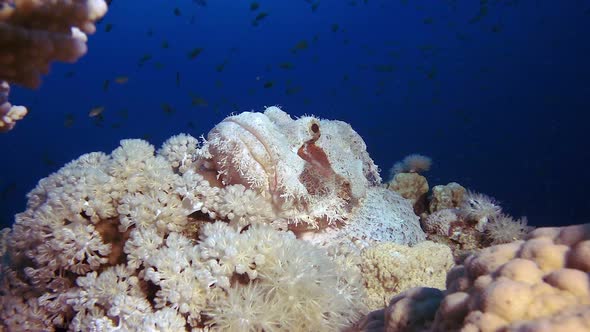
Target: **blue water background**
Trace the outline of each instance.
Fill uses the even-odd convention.
[[[0,224],[10,226],[14,214],[25,210],[26,194],[39,180],[85,152],[114,150],[124,138],[145,138],[157,147],[168,137],[183,132],[199,137],[232,112],[263,110],[265,106],[278,105],[294,116],[309,114],[346,121],[364,138],[371,156],[382,169],[385,178],[391,165],[409,153],[421,153],[434,158],[432,170],[425,174],[431,186],[455,181],[470,189],[496,197],[507,212],[515,216],[527,215],[532,226],[559,225],[588,222],[589,149],[590,73],[590,1],[475,1],[323,0],[316,2],[290,0],[258,1],[260,8],[252,12],[249,1],[218,0],[206,2],[149,0],[133,1],[114,0],[108,14],[89,39],[89,52],[77,64],[55,64],[39,90],[31,91],[15,87],[12,94],[12,103],[30,106],[30,113],[12,132],[0,136]],[[103,120],[87,116],[92,107],[104,107]],[[256,27],[252,23],[260,12],[269,13]],[[189,53],[197,47],[204,50],[192,60]],[[128,76],[128,83],[116,84],[116,77]],[[141,57],[152,57],[140,65]]]

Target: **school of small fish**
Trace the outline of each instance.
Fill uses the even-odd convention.
[[[314,101],[305,95],[305,84],[279,74],[298,72],[298,62],[307,61],[317,64],[322,61],[321,56],[313,51],[315,46],[323,40],[339,41],[344,47],[351,47],[354,43],[344,22],[328,22],[326,30],[296,39],[283,59],[277,59],[276,63],[267,63],[263,71],[251,79],[252,85],[245,89],[250,96],[267,91],[280,91],[287,97],[298,96],[306,106]],[[366,62],[358,63],[355,68],[345,68],[340,76],[342,84],[349,84],[352,95],[361,93],[364,89],[354,82],[354,72],[374,72],[378,77],[373,95],[378,97],[386,94],[388,85],[399,80],[396,75],[401,66],[396,62],[404,52],[415,51],[402,49],[395,41],[385,40],[382,48],[386,50],[387,60],[371,60],[378,52],[375,47],[360,40],[357,48],[365,54]],[[191,47],[170,42],[171,38],[162,38],[158,43],[160,49],[176,52],[183,52],[190,63],[201,64],[201,57],[212,57],[207,45],[195,45]],[[276,24],[265,2],[252,1],[243,7],[250,20],[250,29],[259,29]],[[102,105],[95,105],[90,106],[87,117],[98,127],[104,127],[106,117],[118,120],[110,124],[110,128],[120,128],[125,122],[127,111],[117,111]],[[229,111],[237,110],[239,106],[226,97],[210,102],[205,96],[193,91],[188,91],[187,95],[189,106],[218,111],[225,108]],[[239,62],[239,47],[231,46],[225,56],[214,61],[214,71],[220,74],[235,68],[233,64]],[[133,73],[103,78],[102,91],[107,94],[123,85],[133,85]],[[137,56],[137,71],[149,66],[157,70],[167,71],[168,65],[152,53],[144,53]],[[433,60],[413,69],[422,75],[423,79],[437,83],[439,73]],[[480,24],[490,12],[490,0],[480,0],[477,12],[465,20],[470,24]],[[170,9],[173,16],[191,24],[197,23],[194,8],[184,8],[177,6]],[[419,44],[416,50],[424,59],[429,60],[441,53],[442,48],[434,44]],[[303,0],[302,5],[308,7],[310,15],[319,15],[323,11],[329,9],[327,4],[321,5],[321,0]],[[374,5],[384,7],[384,1],[362,0],[347,0],[346,5],[360,9],[364,6]],[[420,22],[427,27],[442,24],[443,18],[432,15],[424,15]],[[110,33],[117,30],[118,24],[110,22],[108,15],[105,21],[99,23],[99,31]],[[75,127],[78,117],[75,113],[69,112],[64,115],[63,125],[67,128]],[[172,115],[176,113],[176,106],[163,101],[159,107],[164,114]],[[177,88],[185,88],[182,82],[182,71],[176,70],[170,74],[174,79],[174,83]],[[149,26],[144,31],[147,38],[158,38],[157,26]],[[500,21],[487,27],[490,33],[500,33],[504,30]],[[207,10],[208,0],[192,0],[199,10]],[[468,34],[456,31],[456,40],[467,43],[470,39]],[[338,87],[327,88],[328,96],[338,96]],[[220,78],[213,83],[219,89],[224,89],[224,81]],[[71,70],[65,74],[65,78],[75,79],[75,72]],[[456,0],[446,0],[447,4],[452,8],[458,5]],[[508,0],[504,6],[515,6],[519,0]],[[399,0],[403,6],[409,7],[413,5],[407,0]],[[415,10],[424,10],[423,5],[415,4]],[[410,91],[416,82],[409,80],[408,85]],[[436,96],[431,99],[432,104],[439,102]],[[455,23],[449,22],[448,27]],[[278,73],[273,68],[278,68]],[[192,126],[190,121],[187,126]]]

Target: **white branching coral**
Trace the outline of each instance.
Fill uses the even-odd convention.
[[[164,157],[170,163],[173,168],[183,174],[192,168],[198,157],[202,156],[198,139],[187,134],[179,134],[168,139],[158,151],[158,154]]]
[[[292,233],[278,232],[268,226],[256,225],[242,233],[236,230],[233,235],[238,251],[230,250],[230,253],[221,253],[221,261],[233,268],[234,273],[240,274],[245,272],[250,280],[246,286],[233,285],[225,289],[227,296],[219,297],[212,302],[206,314],[212,317],[213,328],[226,331],[335,331],[350,325],[365,309],[363,305],[355,300],[362,296],[362,289],[358,278],[350,277],[350,272],[342,269],[328,257],[327,252],[295,238]],[[213,224],[207,233],[218,227]],[[216,256],[206,255],[210,260]],[[227,227],[226,232],[233,232]],[[203,244],[210,242],[208,238]]]

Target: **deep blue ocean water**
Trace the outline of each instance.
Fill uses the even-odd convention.
[[[383,171],[384,178],[392,164],[411,152],[431,156],[435,164],[426,175],[431,186],[455,181],[472,190],[493,196],[515,217],[526,215],[533,226],[570,224],[588,222],[589,149],[590,73],[590,0],[551,1],[349,0],[262,0],[253,5],[254,1],[221,0],[135,1],[113,0],[109,11],[89,40],[89,52],[76,64],[55,64],[40,89],[33,91],[13,87],[11,102],[28,106],[31,113],[10,132],[0,136],[0,224],[10,226],[14,214],[25,210],[26,194],[41,179],[83,153],[95,151],[111,152],[123,138],[145,138],[157,147],[170,136],[183,132],[196,136],[204,134],[230,113],[251,110],[263,111],[264,106],[278,105],[293,116],[308,114],[349,122],[367,143],[370,154]],[[99,117],[89,117],[90,110],[105,107]]]

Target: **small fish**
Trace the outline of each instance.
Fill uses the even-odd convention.
[[[188,121],[187,123],[187,127],[192,128],[190,129],[195,129],[196,127],[195,123],[192,121]]]
[[[491,31],[495,33],[501,32],[502,28],[503,27],[499,24],[496,24],[491,27]]]
[[[480,7],[478,12],[474,17],[469,20],[469,23],[472,24],[476,23],[483,19],[488,13],[487,1],[480,1]]]
[[[72,78],[75,74],[75,72],[73,71],[69,71],[65,73],[64,77],[67,78]]]
[[[142,66],[147,62],[152,59],[152,55],[150,54],[145,54],[139,59],[138,64],[138,66]]]
[[[106,107],[100,106],[92,108],[87,115],[92,118],[94,117],[98,117],[98,116],[102,115],[102,114]]]
[[[161,62],[155,62],[154,64],[154,68],[158,70],[161,70],[165,68],[165,64]]]
[[[224,86],[223,81],[219,80],[216,80],[215,83],[215,87],[218,88],[222,88]]]
[[[57,164],[50,156],[48,152],[44,152],[42,156],[42,162],[47,166],[52,167],[57,165]]]
[[[432,17],[428,17],[424,19],[423,22],[425,24],[431,24],[435,21],[434,20]]]
[[[105,27],[104,31],[106,32],[110,32],[112,30],[113,26],[113,24],[109,23],[105,25]]]
[[[295,53],[299,51],[307,49],[309,46],[307,40],[300,40],[291,50],[292,53]]]
[[[291,87],[287,87],[285,91],[286,95],[290,95],[288,96],[294,95],[300,92],[301,91],[301,87],[299,86],[289,86]]]
[[[100,128],[104,127],[104,116],[101,114],[98,115],[98,116],[91,118],[94,125],[95,126]]]
[[[174,113],[175,113],[175,109],[170,105],[166,103],[163,103],[161,106],[162,110],[167,114],[170,115]]]
[[[279,66],[281,69],[290,70],[294,68],[294,65],[290,62],[286,62],[279,64]]]
[[[428,79],[432,80],[436,78],[436,74],[437,74],[436,68],[432,68],[428,70],[427,69],[426,74]]]
[[[189,59],[192,60],[199,56],[202,52],[203,52],[204,48],[194,48],[187,54]]]
[[[254,1],[250,5],[250,10],[253,11],[257,11],[255,10],[259,9],[260,5],[259,3]]]
[[[225,60],[221,63],[217,65],[216,66],[216,71],[219,72],[224,72],[222,71],[226,68],[225,67],[229,62],[229,60],[225,59],[227,60]]]
[[[178,17],[181,16],[181,12],[179,8],[178,7],[174,8],[174,12],[173,10],[174,15]]]
[[[392,72],[396,69],[395,68],[393,65],[385,64],[378,64],[373,66],[373,68],[375,72],[379,72],[383,73],[388,72]]]
[[[319,40],[319,34],[315,34],[312,39],[312,41],[315,45]]]
[[[152,37],[154,34],[154,32],[152,28],[149,28],[147,32],[146,33],[148,37]]]
[[[103,84],[103,91],[108,91],[109,85],[110,85],[110,81],[108,79],[104,81]]]
[[[170,48],[169,47],[169,45],[168,41],[164,40],[161,45],[161,48],[166,49]]]
[[[69,128],[70,128],[74,125],[75,121],[75,115],[72,113],[68,113],[65,115],[64,122],[64,127]]]
[[[114,81],[118,84],[124,84],[128,82],[129,78],[126,76],[118,76],[120,77],[116,77]]]
[[[197,95],[193,93],[189,93],[191,97],[191,105],[194,106],[202,107],[206,107],[209,105],[208,102],[204,98]]]
[[[312,12],[316,12],[320,4],[320,2],[318,1],[314,3],[313,3],[311,7]]]
[[[266,12],[260,12],[254,19],[254,21],[258,21],[257,22],[261,21],[266,18],[269,14]]]
[[[176,86],[179,87],[180,87],[180,83],[181,79],[180,73],[178,70],[176,73]]]
[[[266,81],[263,86],[265,88],[269,88],[273,87],[274,84],[273,81]]]
[[[335,23],[334,22],[331,26],[331,31],[333,32],[337,32],[339,29],[339,25]]]

